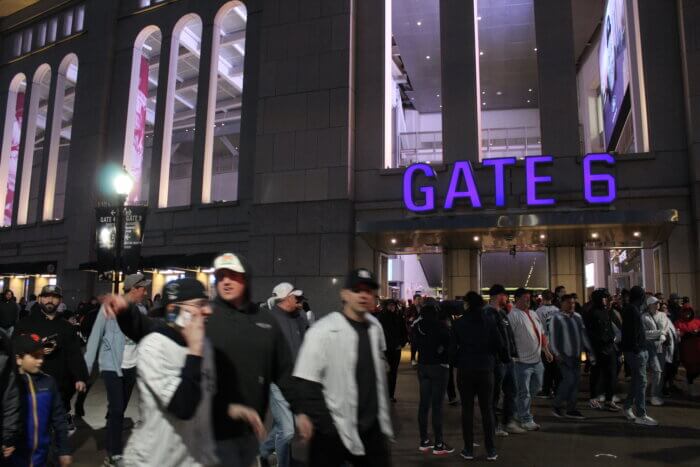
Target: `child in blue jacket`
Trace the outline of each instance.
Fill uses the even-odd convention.
[[[19,442],[15,451],[11,458],[11,464],[16,467],[43,466],[47,465],[53,433],[61,467],[68,466],[72,463],[68,441],[68,428],[62,400],[55,381],[52,377],[41,372],[44,356],[44,346],[37,335],[33,334],[15,335],[12,340],[13,349],[16,356],[20,383],[22,415],[25,426],[25,435],[23,441]]]

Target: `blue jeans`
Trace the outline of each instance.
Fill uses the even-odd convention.
[[[563,356],[561,361],[557,363],[561,376],[561,380],[557,389],[554,404],[554,408],[563,408],[566,404],[566,411],[572,411],[576,409],[577,397],[580,379],[580,360],[576,357],[567,357]]]
[[[260,445],[260,456],[267,457],[274,451],[277,455],[277,465],[280,467],[289,467],[291,460],[290,448],[295,432],[294,419],[289,404],[285,399],[277,385],[271,383],[270,388],[270,409],[273,419],[273,425],[266,440]]]
[[[517,389],[517,412],[520,423],[528,423],[534,421],[531,411],[531,399],[533,394],[537,394],[542,386],[544,370],[542,361],[532,364],[517,362],[515,364],[515,370]]]
[[[495,414],[502,391],[503,395],[502,416],[502,423],[504,426],[511,422],[515,411],[516,403],[516,395],[517,393],[513,362],[507,363],[497,363],[495,367],[495,379],[494,394],[493,413]]]
[[[631,371],[631,380],[629,392],[624,404],[624,409],[636,408],[636,417],[642,417],[646,415],[646,402],[645,397],[647,382],[647,369],[649,361],[649,354],[647,350],[643,350],[637,353],[633,352],[624,352],[625,361],[628,363]]]

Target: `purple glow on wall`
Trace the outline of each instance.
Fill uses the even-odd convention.
[[[494,168],[495,184],[495,198],[496,206],[501,207],[505,206],[505,165],[514,165],[516,162],[516,158],[512,157],[513,158],[496,158],[483,160],[482,166],[490,166]]]
[[[614,176],[609,174],[591,174],[591,166],[593,162],[603,162],[609,165],[615,165],[615,159],[610,154],[604,153],[593,153],[585,156],[583,160],[584,196],[587,202],[593,204],[608,204],[613,202],[616,198],[616,181]],[[607,186],[607,194],[602,196],[593,195],[592,191],[593,183],[605,183]]]
[[[473,208],[481,208],[482,206],[478,191],[474,179],[472,167],[470,161],[461,161],[455,163],[453,170],[449,188],[445,202],[445,209],[452,209],[454,204],[454,200],[458,198],[469,198]],[[467,187],[467,191],[458,191],[461,179],[465,181]]]
[[[403,182],[403,188],[404,204],[407,209],[416,212],[432,211],[435,207],[435,199],[434,188],[429,186],[423,186],[418,189],[425,195],[425,203],[418,205],[413,198],[413,185],[414,173],[418,171],[422,172],[425,176],[435,178],[435,173],[431,165],[419,163],[409,166],[404,173]]]
[[[525,158],[526,168],[526,180],[527,202],[527,206],[537,206],[554,205],[556,201],[552,198],[537,198],[537,184],[548,183],[552,182],[552,176],[536,176],[536,164],[553,163],[553,156],[533,156]]]

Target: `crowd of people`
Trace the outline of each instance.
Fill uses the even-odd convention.
[[[419,386],[418,423],[418,451],[444,457],[455,452],[442,433],[444,404],[461,406],[464,460],[474,459],[474,401],[481,412],[486,460],[498,459],[495,439],[540,430],[532,409],[533,397],[551,399],[551,413],[560,420],[586,419],[578,404],[582,372],[589,375],[588,409],[618,412],[637,425],[659,425],[647,412],[647,397],[652,406],[661,406],[670,393],[678,390],[676,377],[682,364],[691,395],[696,395],[693,384],[700,372],[700,321],[686,298],[646,293],[640,286],[610,294],[606,289],[595,290],[583,305],[563,287],[537,292],[521,288],[511,292],[497,283],[485,295],[470,290],[461,300],[443,300],[418,294],[408,301],[378,299],[379,284],[368,269],[350,271],[340,292],[341,311],[314,314],[303,291],[286,282],[275,285],[268,300],[258,303],[251,298],[251,269],[241,256],[227,252],[214,260],[215,294],[213,300],[198,280],[188,277],[169,282],[151,303],[147,295],[152,282],[141,273],[124,277],[124,294],[86,300],[73,312],[64,307],[61,287],[49,284],[22,306],[8,289],[0,302],[0,392],[2,396],[2,463],[15,466],[71,465],[70,436],[75,429],[74,417],[85,416],[85,399],[96,378],[101,378],[108,398],[104,466],[251,466],[255,460],[284,467],[292,465],[293,440],[307,444],[307,466],[391,466],[390,441],[393,437],[391,405],[397,402],[397,381],[403,349],[410,343],[410,365],[415,370]],[[125,413],[135,387],[139,392],[140,412],[130,437],[124,440]],[[630,382],[623,405],[619,394],[623,373]],[[263,422],[268,412],[273,422],[268,433]]]

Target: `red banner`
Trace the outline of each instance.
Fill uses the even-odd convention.
[[[11,225],[12,221],[16,179],[20,142],[21,141],[23,116],[25,93],[17,93],[15,115],[15,119],[13,123],[7,182],[7,188],[5,201],[4,220],[3,225],[7,226]]]
[[[134,182],[134,186],[127,199],[127,204],[134,205],[142,201],[141,187],[142,183],[143,159],[147,118],[149,65],[147,57],[141,56],[138,87],[136,91],[135,101],[134,130],[132,145],[132,149],[129,157],[126,162],[126,167]]]

